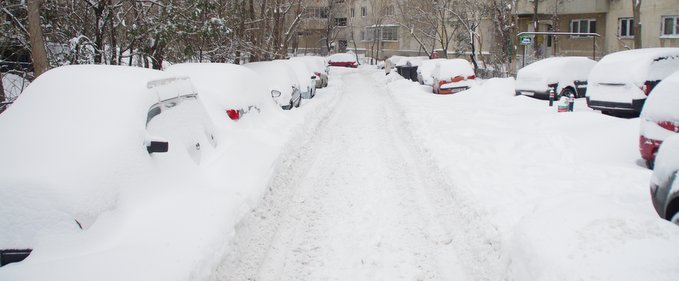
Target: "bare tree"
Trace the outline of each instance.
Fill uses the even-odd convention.
[[[470,55],[470,59],[475,69],[478,71],[477,48],[481,41],[481,37],[478,31],[478,29],[482,22],[487,16],[490,7],[484,2],[472,0],[457,0],[451,3],[453,4],[447,9],[454,17],[451,21],[452,25],[458,25],[463,27],[463,32],[459,33],[459,38],[462,38],[464,48],[461,50],[467,50]],[[481,50],[479,47],[479,53]]]
[[[48,62],[47,57],[40,19],[40,0],[27,0],[28,16],[28,27],[30,38],[31,51],[34,70],[34,77],[37,77],[48,70]]]
[[[633,10],[633,14],[634,28],[633,26],[634,34],[634,48],[638,49],[642,48],[642,35],[641,14],[641,10],[642,0],[632,0]]]
[[[438,39],[439,22],[438,18],[431,15],[438,15],[434,10],[435,6],[435,2],[423,1],[399,0],[397,3],[401,17],[396,20],[402,28],[406,28],[411,36],[418,44],[423,51],[430,57],[432,57],[436,47],[436,43]]]

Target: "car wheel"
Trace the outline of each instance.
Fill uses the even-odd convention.
[[[578,97],[574,90],[570,88],[564,88],[560,93],[558,99],[565,96],[566,97],[570,97],[568,96],[572,95],[576,98]]]
[[[679,212],[675,213],[670,219],[669,217],[669,221],[675,224],[675,225],[679,225]]]

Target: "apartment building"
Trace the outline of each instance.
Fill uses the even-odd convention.
[[[402,9],[398,0],[305,0],[306,11],[303,22],[293,45],[293,51],[299,53],[316,53],[325,54],[329,52],[344,52],[350,50],[371,57],[376,57],[382,59],[393,55],[416,56],[423,56],[428,53],[423,49],[441,49],[440,43],[433,40],[424,41],[424,47],[415,40],[403,20]],[[480,53],[488,53],[490,36],[480,36],[478,46],[482,49]],[[465,55],[456,51],[462,47],[455,45],[463,43],[457,42],[449,46],[449,56],[460,55]],[[486,20],[478,30],[482,34],[491,32],[491,20]]]
[[[556,36],[539,35],[534,37],[534,45],[526,47],[528,60],[532,60],[552,56],[593,56],[597,58],[612,52],[634,48],[634,25],[632,1],[628,0],[539,0],[537,10],[538,23],[534,24],[535,6],[535,0],[519,0],[516,13],[519,31],[560,32],[575,33],[574,35]],[[642,47],[679,47],[679,0],[643,0],[641,8],[642,38]],[[593,38],[589,36],[577,35],[577,33],[598,33],[600,38]],[[524,47],[519,47],[518,55],[521,56]]]

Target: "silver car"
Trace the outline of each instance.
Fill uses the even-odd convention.
[[[653,204],[657,213],[663,218],[679,225],[679,133],[666,139],[661,146],[657,155],[653,175],[651,179],[650,190]]]

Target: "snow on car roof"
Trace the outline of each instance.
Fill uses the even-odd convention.
[[[433,72],[434,77],[440,80],[449,79],[459,75],[466,76],[470,76],[475,75],[473,69],[471,65],[467,60],[463,59],[447,59],[436,62],[435,69]]]
[[[641,86],[645,80],[660,80],[676,70],[679,70],[679,48],[647,48],[622,51],[605,55],[593,69],[588,80],[595,83],[602,82],[620,83],[621,82],[632,82],[639,86]],[[656,65],[651,69],[652,63]]]
[[[309,68],[315,72],[324,72],[325,70],[326,65],[325,58],[320,57],[316,56],[303,56],[301,57],[295,57],[289,58],[292,60],[301,61],[306,64],[308,68]]]
[[[311,82],[311,77],[315,74],[307,68],[306,64],[300,61],[294,60],[276,60],[282,62],[283,62],[290,66],[297,78],[301,88],[305,91],[308,88],[312,87]]]
[[[357,62],[356,57],[354,54],[346,53],[338,53],[328,56],[327,58],[329,62]]]
[[[565,80],[586,80],[597,61],[595,61],[585,57],[552,57],[543,59],[530,64],[520,69],[517,75],[517,80],[520,80],[525,77],[541,77],[548,83],[556,83]]]
[[[280,61],[264,61],[260,62],[254,62],[243,65],[252,70],[258,74],[260,82],[267,83],[270,89],[281,91],[291,90],[292,86],[299,87],[299,82],[291,67]]]
[[[677,89],[679,89],[679,71],[677,71],[661,81],[652,91],[647,98],[641,113],[641,117],[654,121],[670,121],[675,122],[679,121],[679,97],[679,93]]]
[[[674,134],[663,141],[663,142],[658,152],[655,162],[654,169],[651,181],[656,184],[662,184],[663,179],[664,180],[670,179],[672,174],[677,172],[679,169],[679,153],[679,134]]]
[[[240,65],[220,63],[187,63],[173,65],[164,71],[175,74],[189,76],[200,94],[204,98],[214,102],[218,106],[220,111],[227,109],[242,109],[252,105],[260,105],[271,100],[270,94],[264,86],[260,82],[256,73],[250,69]]]
[[[393,56],[388,59],[389,60],[396,66],[403,66],[407,65],[408,62],[410,62],[411,66],[420,66],[424,61],[428,61],[429,59],[428,57],[424,56],[411,57],[399,56]]]

